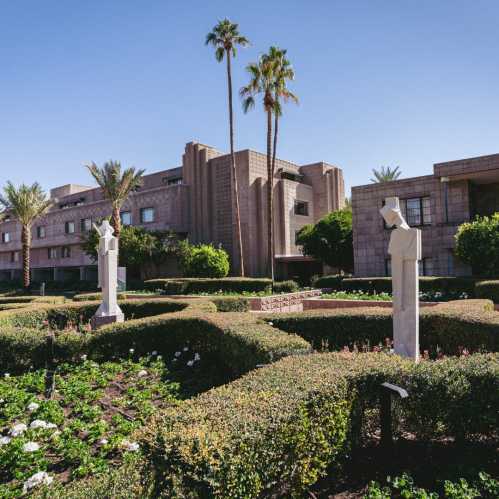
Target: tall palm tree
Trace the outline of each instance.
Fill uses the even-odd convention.
[[[250,63],[246,68],[250,76],[250,82],[240,90],[240,95],[243,100],[243,109],[245,113],[255,106],[255,95],[262,95],[263,108],[266,114],[267,124],[267,172],[268,176],[267,191],[267,206],[268,228],[267,248],[268,268],[268,275],[273,281],[274,277],[274,261],[273,248],[274,244],[273,223],[273,183],[274,177],[272,169],[272,115],[275,109],[275,74],[276,66],[267,56],[261,55],[257,63]]]
[[[31,229],[33,224],[37,219],[45,214],[53,204],[53,200],[47,198],[45,193],[39,184],[35,183],[30,186],[22,184],[17,188],[9,181],[4,188],[4,195],[0,197],[0,203],[3,207],[2,214],[4,216],[8,214],[18,221],[22,227],[21,236],[23,263],[23,284],[26,289],[30,284],[30,261]]]
[[[282,115],[282,108],[281,101],[286,102],[290,100],[298,104],[298,97],[287,88],[287,81],[294,81],[294,70],[286,56],[287,50],[273,46],[269,48],[269,53],[264,56],[269,62],[275,66],[274,71],[275,75],[274,102],[274,134],[272,160],[272,168],[273,176],[275,173],[275,167],[277,144],[279,119]]]
[[[120,214],[121,208],[131,192],[142,185],[144,169],[137,170],[133,167],[127,168],[122,173],[120,162],[110,160],[104,164],[102,168],[93,163],[86,166],[91,174],[103,191],[105,197],[110,201],[112,208],[111,220],[110,223],[115,230],[114,235],[119,239],[121,231],[121,223]]]
[[[244,47],[250,44],[248,39],[239,34],[238,25],[226,18],[220,21],[206,37],[205,45],[212,45],[215,49],[215,56],[217,61],[222,62],[226,57],[226,63],[228,90],[229,122],[230,153],[231,157],[231,168],[235,200],[236,204],[236,235],[238,247],[238,253],[240,265],[239,272],[241,276],[245,275],[242,240],[238,188],[238,184],[236,172],[236,165],[234,149],[234,130],[233,109],[232,86],[231,58],[237,55],[236,45]]]
[[[393,169],[388,166],[381,166],[380,170],[373,169],[372,171],[375,178],[371,178],[371,182],[376,183],[380,183],[392,181],[397,180],[400,176],[402,172],[400,170],[398,165]]]

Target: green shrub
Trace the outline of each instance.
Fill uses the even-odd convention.
[[[87,301],[101,301],[102,299],[102,293],[100,292],[98,293],[90,293],[78,294],[74,296],[73,296],[72,300],[76,302]],[[118,293],[117,294],[118,299],[126,299],[126,293],[122,292]]]
[[[249,312],[250,308],[249,300],[245,298],[233,297],[228,297],[224,298],[217,298],[212,300],[216,307],[218,312]]]
[[[344,278],[341,274],[337,274],[335,275],[330,275],[319,277],[313,281],[313,287],[319,289],[324,288],[328,288],[336,290],[340,290],[342,281]]]
[[[151,291],[160,290],[169,295],[186,294],[197,294],[201,293],[212,294],[216,294],[221,292],[240,293],[246,292],[249,293],[270,292],[271,288],[271,280],[264,278],[239,278],[205,279],[181,278],[179,279],[157,279],[149,280],[144,282],[144,288]]]
[[[156,470],[156,489],[168,497],[254,498],[275,496],[300,498],[305,496],[307,488],[327,473],[331,481],[340,461],[348,452],[358,430],[356,422],[363,408],[366,421],[379,408],[380,384],[387,381],[407,387],[410,395],[401,410],[402,426],[418,439],[444,435],[448,438],[492,437],[499,424],[499,355],[475,355],[465,359],[458,358],[415,364],[399,357],[382,354],[316,354],[305,356],[291,356],[269,366],[253,371],[232,383],[209,391],[176,407],[157,414],[141,435],[146,454]]]
[[[318,349],[326,347],[332,350],[338,350],[354,344],[372,346],[385,343],[385,338],[393,338],[393,331],[391,310],[379,308],[354,308],[350,309],[339,309],[317,310],[301,313],[282,314],[267,317],[277,328],[300,335]],[[466,300],[462,302],[449,302],[448,304],[421,308],[420,317],[420,348],[435,353],[437,348],[445,354],[457,354],[463,348],[473,351],[499,351],[499,314],[491,311],[491,303],[486,301]]]
[[[274,282],[273,287],[273,292],[277,294],[280,293],[291,293],[299,291],[299,287],[298,283],[292,280],[288,280],[284,281],[280,281]]]
[[[475,292],[477,298],[489,299],[493,301],[494,303],[499,304],[499,280],[491,280],[485,281],[477,282],[475,286]]]
[[[210,244],[201,244],[196,246],[189,245],[183,252],[181,256],[181,263],[184,274],[187,277],[214,278],[222,278],[228,275],[230,266],[228,253],[221,248],[216,248]]]

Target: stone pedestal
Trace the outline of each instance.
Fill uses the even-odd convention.
[[[94,315],[91,320],[91,330],[95,330],[99,328],[108,324],[119,322],[124,322],[124,317],[123,313],[118,315],[98,316]]]

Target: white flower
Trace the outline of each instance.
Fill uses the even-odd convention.
[[[29,425],[31,429],[46,428],[47,428],[47,422],[43,420],[37,419],[32,422]]]
[[[135,442],[131,442],[127,440],[124,440],[122,443],[123,448],[127,451],[134,452],[138,451],[140,447],[139,448],[139,444]]]
[[[146,370],[143,370],[139,371],[137,375],[139,378],[147,376],[147,374],[148,374]]]
[[[183,350],[185,352],[186,352],[190,349],[188,347],[184,347]]]
[[[22,423],[17,423],[19,424],[14,425],[10,431],[10,435],[14,437],[21,435],[25,430],[26,432],[27,428],[26,424]]]
[[[46,423],[45,428],[48,429],[53,429],[57,428],[57,425],[53,423]]]
[[[177,361],[177,358],[173,358],[172,361],[175,362]]]
[[[50,477],[46,472],[42,471],[36,473],[24,482],[23,488],[23,492],[25,493],[35,487],[42,484],[46,485],[50,485],[53,481],[53,477]]]
[[[108,440],[104,438],[102,438],[99,442],[98,441],[99,445],[106,445],[108,444]]]
[[[179,351],[175,352],[175,357],[180,357],[181,353],[182,352]]]
[[[269,322],[268,325],[273,326],[273,322]]]
[[[157,356],[158,354],[159,353],[155,350],[154,350],[151,355],[153,356]]]
[[[0,404],[3,403],[4,403],[4,399],[0,399]]]
[[[7,436],[4,436],[0,437],[0,446],[6,445],[10,443],[11,439],[11,437]]]
[[[200,361],[200,357],[199,353],[195,353],[194,357],[194,361]]]
[[[87,360],[87,355],[85,354],[84,353],[81,357],[82,360],[85,361]]]
[[[135,352],[134,348],[130,348],[129,351],[130,354],[133,354]]]
[[[10,377],[10,373],[5,373],[4,376],[5,378],[9,378]]]
[[[34,452],[40,449],[40,447],[38,443],[34,442],[28,442],[23,445],[23,451],[26,452]]]
[[[39,408],[39,404],[35,402],[31,402],[27,407],[27,409],[29,412],[33,412],[37,410]]]
[[[189,360],[187,363],[188,368],[189,367],[192,367],[194,365],[194,361],[193,360]]]
[[[157,358],[157,360],[162,360],[162,356],[160,355],[158,355]]]

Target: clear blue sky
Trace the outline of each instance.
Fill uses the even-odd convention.
[[[99,164],[110,158],[151,171],[179,166],[185,142],[195,140],[228,150],[225,67],[215,61],[212,49],[204,46],[204,37],[218,19],[226,16],[240,24],[240,31],[252,41],[252,47],[240,51],[234,66],[234,84],[236,91],[247,80],[244,67],[272,44],[287,48],[297,74],[293,89],[302,100],[299,106],[288,105],[283,119],[278,156],[299,163],[323,160],[343,168],[348,187],[369,182],[372,167],[399,164],[405,176],[429,174],[435,162],[499,152],[499,4],[496,0],[342,1],[176,1],[18,0],[2,2],[0,17],[0,184],[39,181],[46,188],[67,183],[92,183],[82,164],[93,160]],[[236,99],[236,148],[265,149],[265,120],[260,108],[244,116]]]

